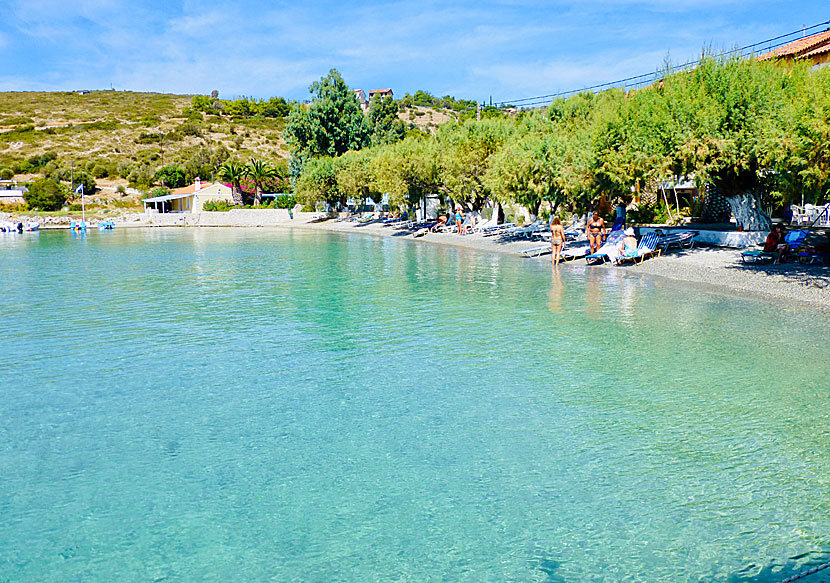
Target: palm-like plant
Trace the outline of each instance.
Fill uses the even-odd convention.
[[[242,205],[243,203],[241,192],[240,181],[247,176],[246,170],[246,166],[233,161],[229,161],[222,164],[218,169],[218,174],[221,179],[226,180],[231,183],[233,201],[234,205]]]
[[[250,162],[245,167],[245,175],[253,181],[255,185],[255,195],[254,204],[257,205],[261,204],[262,185],[264,181],[275,176],[277,172],[270,163],[266,161],[251,158]]]

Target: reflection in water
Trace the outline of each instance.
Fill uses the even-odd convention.
[[[603,271],[601,267],[591,267],[587,269],[585,303],[585,312],[588,319],[597,320],[601,319],[601,286],[603,285],[600,279],[600,272]]]
[[[549,296],[549,308],[551,312],[558,313],[562,313],[562,301],[564,294],[564,286],[561,278],[561,274],[558,266],[554,265],[552,268],[551,285]]]

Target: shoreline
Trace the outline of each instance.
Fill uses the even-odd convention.
[[[560,270],[575,268],[618,269],[632,275],[643,275],[670,280],[679,284],[686,284],[708,292],[772,302],[783,302],[801,307],[811,307],[830,312],[830,268],[818,265],[807,265],[796,262],[779,265],[744,264],[741,260],[741,250],[700,246],[681,251],[675,250],[637,265],[618,266],[608,263],[589,267],[581,258],[569,263],[560,263]],[[551,264],[550,254],[535,258],[518,258],[518,251],[540,244],[531,240],[502,242],[495,237],[486,238],[480,235],[460,236],[448,233],[429,233],[423,237],[413,238],[411,233],[372,223],[365,224],[326,221],[318,223],[283,223],[275,226],[281,228],[348,233],[395,238],[471,250],[512,255],[523,261]]]
[[[830,267],[793,262],[780,265],[764,264],[744,264],[741,260],[740,249],[720,248],[696,245],[692,250],[673,250],[657,258],[649,259],[638,265],[616,266],[609,263],[588,267],[583,260],[559,264],[562,270],[574,268],[619,269],[628,274],[663,278],[679,284],[693,286],[707,292],[777,303],[784,302],[794,306],[814,308],[830,313]],[[460,236],[449,233],[430,233],[416,239],[409,231],[399,230],[376,223],[336,222],[332,220],[312,222],[313,213],[301,213],[292,220],[285,211],[284,216],[273,216],[266,220],[253,220],[257,215],[247,216],[238,224],[222,224],[221,217],[212,217],[209,222],[193,221],[191,217],[179,216],[175,222],[159,223],[140,214],[133,215],[130,220],[116,222],[116,228],[200,227],[237,228],[270,228],[332,232],[392,238],[477,251],[512,255],[523,261],[551,264],[549,253],[537,258],[519,258],[517,252],[540,244],[532,241],[502,241],[495,237],[484,237],[478,234]],[[68,230],[68,225],[50,225],[42,230]]]

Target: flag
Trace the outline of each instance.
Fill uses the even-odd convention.
[[[73,192],[78,193],[83,191],[83,184],[80,184],[75,190],[75,191]]]

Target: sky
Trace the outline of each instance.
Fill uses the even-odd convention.
[[[392,88],[397,98],[420,89],[436,95],[483,101],[508,102],[575,89],[657,71],[668,60],[677,64],[698,58],[704,49],[731,50],[830,20],[830,5],[824,0],[631,0],[531,1],[523,0],[348,2],[337,1],[63,0],[0,0],[0,91],[40,91],[108,89],[203,95],[217,89],[223,98],[280,96],[298,100],[310,99],[309,85],[336,68],[352,89]]]

